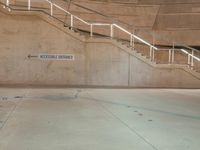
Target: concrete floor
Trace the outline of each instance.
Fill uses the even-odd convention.
[[[200,90],[195,90],[141,89],[84,89],[80,90],[74,89],[28,89],[0,88],[0,150],[199,150],[200,144]]]

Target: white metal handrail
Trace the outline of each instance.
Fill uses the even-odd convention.
[[[86,21],[74,15],[72,15],[72,14],[61,7],[52,2],[48,0],[44,0],[46,1],[53,5],[54,6],[55,6],[59,9],[65,12],[70,15],[71,15],[71,25],[73,25],[73,19],[72,19],[73,17],[77,19],[85,24],[90,26],[91,35],[93,35],[92,31],[93,31],[92,27],[96,25],[101,26],[112,26],[111,29],[111,30],[115,30],[114,29],[113,27],[117,27],[117,28],[131,36],[130,41],[134,40],[132,39],[135,38],[144,44],[145,44],[157,50],[157,48],[146,41],[135,35],[128,31],[122,27],[116,24],[112,24],[96,23],[89,23]],[[113,36],[114,31],[111,31],[112,35],[111,33],[112,36],[110,37],[114,37]],[[52,15],[54,14],[52,13],[51,13]]]
[[[112,24],[100,23],[91,23],[92,25],[99,26],[110,26]]]
[[[195,56],[193,55],[195,54],[192,54],[183,49],[180,50],[191,57],[193,57],[195,60],[200,61],[200,58],[199,58]],[[192,51],[192,53],[193,53],[193,52]]]
[[[116,24],[111,24],[95,23],[90,23],[82,19],[77,16],[74,15],[68,11],[61,7],[49,0],[43,0],[47,2],[51,5],[50,8],[51,13],[50,11],[51,16],[53,16],[53,6],[54,6],[64,12],[70,15],[71,15],[71,27],[73,27],[73,21],[74,23],[73,19],[75,18],[87,25],[91,26],[89,27],[91,28],[95,25],[102,26],[111,26],[111,31],[112,29],[111,33],[113,33],[110,35],[113,35],[114,31],[113,32],[114,28],[112,27],[117,27],[117,28],[131,36],[130,40],[132,41],[132,38],[135,38],[144,44],[145,44],[155,49],[157,49],[157,48],[146,41],[135,35],[131,33],[122,27]],[[28,10],[31,10],[31,0],[28,0]],[[6,5],[9,6],[10,2],[10,0],[6,0]],[[90,29],[90,31],[94,31],[91,29]],[[93,35],[93,33],[90,34]]]
[[[70,15],[71,19],[70,20],[70,26],[72,31],[74,27],[74,19],[76,19],[90,27],[90,35],[92,38],[93,34],[93,27],[96,26],[109,26],[110,28],[110,37],[113,38],[114,38],[114,29],[116,28],[130,36],[130,47],[131,45],[134,49],[134,41],[135,39],[148,46],[149,46],[150,50],[150,57],[153,62],[154,60],[154,56],[155,50],[162,50],[160,49],[146,41],[132,33],[120,26],[114,23],[113,24],[103,23],[91,23],[86,21],[66,10],[58,5],[54,3],[50,0],[42,0],[50,4],[50,15],[53,16],[54,14],[53,9],[54,7],[60,10],[69,15]],[[187,50],[183,49],[177,49],[179,50],[188,56],[188,64],[191,64],[191,66],[194,66],[194,60],[196,60],[200,62],[200,58],[194,55],[194,51],[192,48],[192,53],[189,53]],[[174,61],[174,51],[176,50],[173,45],[173,49],[168,49],[169,51],[169,63],[173,63]],[[30,10],[31,10],[31,0],[27,0],[27,9]],[[5,3],[8,8],[9,8],[10,2],[12,0],[4,0],[6,1]]]

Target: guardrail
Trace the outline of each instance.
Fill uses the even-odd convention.
[[[63,12],[67,15],[70,15],[70,29],[73,30],[74,28],[74,24],[75,20],[77,20],[88,26],[88,31],[90,32],[90,36],[93,37],[94,33],[93,31],[96,25],[97,26],[106,26],[110,28],[109,30],[110,30],[109,36],[114,39],[115,37],[115,31],[118,30],[122,31],[124,33],[129,36],[129,45],[134,51],[135,47],[135,40],[139,41],[140,43],[146,45],[148,48],[149,46],[149,56],[151,61],[155,61],[155,51],[159,51],[164,49],[160,49],[153,44],[150,43],[141,38],[125,29],[117,24],[113,23],[109,24],[105,23],[94,23],[88,22],[81,18],[73,14],[50,0],[43,0],[43,2],[47,2],[49,5],[50,13],[49,15],[53,17],[55,17],[54,14],[54,9],[58,9]],[[177,49],[173,44],[173,48],[166,49],[164,50],[168,50],[169,56],[168,64],[172,64],[174,63],[175,55],[175,50],[177,50],[181,52],[186,56],[188,57],[188,61],[187,63],[190,68],[193,69],[194,65],[194,60],[200,62],[200,56],[195,56],[195,52],[199,53],[199,51],[195,49],[186,46],[182,46],[182,48]],[[10,5],[12,0],[5,0],[4,7],[4,8],[8,8],[9,11],[11,11],[11,9]],[[31,0],[27,0],[27,10],[30,11],[32,10]]]

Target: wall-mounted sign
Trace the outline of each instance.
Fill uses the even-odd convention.
[[[66,60],[73,61],[75,59],[74,56],[75,55],[69,54],[39,54],[39,56],[38,56],[40,60]]]

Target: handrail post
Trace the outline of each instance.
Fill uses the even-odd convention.
[[[174,64],[174,62],[175,58],[174,60],[175,56],[174,58],[175,52],[175,43],[173,41],[173,47],[172,54],[172,58],[171,63]]]
[[[111,24],[110,35],[111,38],[113,38],[114,34],[113,28],[113,24]]]
[[[169,58],[168,63],[171,64],[171,61],[172,51],[173,50],[169,49]]]
[[[130,36],[130,45],[133,50],[134,50],[134,37],[132,33]]]
[[[133,44],[133,37],[131,33],[130,38],[130,45],[132,48]]]
[[[193,70],[194,64],[194,50],[192,50],[191,62],[191,66]]]
[[[155,50],[152,46],[152,61],[154,61],[155,57]]]
[[[9,0],[6,0],[6,6],[9,6],[10,3]]]
[[[28,10],[32,9],[31,8],[31,0],[28,0]]]
[[[90,35],[92,38],[93,34],[93,24],[90,24]]]
[[[150,59],[152,62],[152,46],[150,46]]]
[[[71,13],[71,20],[70,27],[71,25],[71,30],[73,30],[73,15]]]
[[[50,6],[50,13],[52,17],[53,15],[53,3],[51,1]]]
[[[188,66],[189,68],[191,63],[190,62],[190,54],[188,52]]]
[[[172,64],[174,64],[175,56],[175,50],[173,48],[172,53]]]

